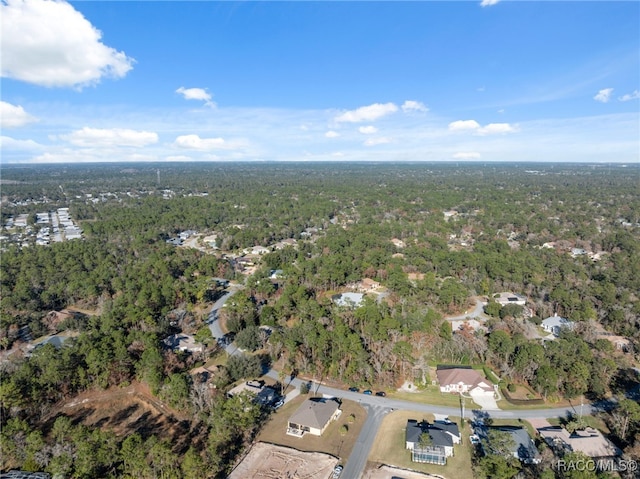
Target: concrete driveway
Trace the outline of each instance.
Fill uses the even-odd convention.
[[[471,393],[471,398],[472,396],[474,402],[480,406],[482,410],[500,410],[496,402],[495,397],[491,396],[492,397],[482,394],[475,394]]]

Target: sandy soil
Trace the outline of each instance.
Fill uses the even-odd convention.
[[[437,475],[425,474],[383,465],[379,467],[373,467],[364,472],[363,479],[432,479],[436,478],[440,479],[444,476]]]
[[[316,453],[302,452],[290,448],[259,442],[254,445],[240,464],[233,470],[228,479],[316,479],[326,479],[331,476],[333,469],[338,463],[337,458],[323,453]]]
[[[146,385],[135,382],[126,387],[86,391],[71,399],[57,404],[50,413],[45,420],[45,429],[52,424],[59,415],[65,415],[71,418],[74,423],[82,423],[88,426],[98,427],[111,431],[118,436],[124,436],[137,432],[145,439],[153,435],[162,438],[168,438],[174,446],[174,451],[181,451],[187,448],[192,441],[198,441],[199,431],[193,430],[190,417],[173,409],[163,402],[153,396]]]

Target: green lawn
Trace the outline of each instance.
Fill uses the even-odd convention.
[[[369,457],[369,461],[396,466],[421,472],[440,475],[450,479],[470,479],[474,476],[471,465],[471,446],[468,439],[471,432],[467,422],[464,427],[462,436],[462,444],[454,446],[454,456],[448,458],[446,466],[416,463],[411,461],[411,454],[405,447],[405,431],[407,420],[411,419],[433,421],[433,415],[408,411],[396,411],[387,415],[381,425]],[[459,418],[450,417],[452,421],[459,421]]]
[[[395,399],[400,399],[415,402],[460,408],[460,397],[457,395],[449,393],[441,393],[438,386],[428,386],[423,389],[420,389],[416,392],[395,391],[388,393],[388,396]],[[465,405],[466,409],[480,409],[480,406],[478,405],[469,398],[465,398]]]
[[[503,398],[496,403],[500,409],[507,410],[521,410],[553,408],[576,406],[576,404],[579,408],[579,399],[575,399],[571,401],[564,399],[552,402],[548,400],[543,404],[521,405],[516,405],[509,402]]]

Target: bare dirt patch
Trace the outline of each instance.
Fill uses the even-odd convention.
[[[68,416],[75,425],[81,423],[87,426],[96,427],[113,432],[116,436],[123,437],[137,432],[144,439],[154,435],[163,439],[169,439],[175,451],[183,451],[199,437],[198,428],[194,429],[189,416],[173,409],[163,402],[153,396],[146,385],[135,382],[128,387],[86,391],[71,399],[58,403],[44,421],[45,429],[52,425],[58,415]]]
[[[329,477],[338,461],[335,457],[323,453],[311,452],[302,452],[291,448],[259,442],[255,444],[247,455],[228,477],[230,479],[262,478],[269,479],[291,478],[302,479],[325,479]]]
[[[435,479],[433,478],[441,479],[444,477],[440,475],[428,474],[384,465],[375,465],[364,472],[363,479]]]

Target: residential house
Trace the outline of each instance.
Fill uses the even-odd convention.
[[[525,428],[512,426],[501,426],[493,428],[508,433],[511,437],[513,441],[512,442],[511,452],[514,457],[526,464],[537,464],[541,462],[541,457],[539,452],[537,449],[533,440]]]
[[[544,441],[560,456],[568,452],[580,452],[593,459],[615,458],[621,455],[622,451],[617,447],[599,431],[593,428],[587,428],[584,430],[577,430],[570,434],[565,428],[554,426],[538,428],[538,432]]]
[[[571,320],[555,315],[542,321],[541,325],[544,330],[552,334],[557,337],[562,329],[573,329],[575,324]]]
[[[364,278],[359,282],[358,287],[359,290],[366,293],[368,292],[372,292],[374,291],[381,286],[380,283],[369,278]]]
[[[521,295],[516,294],[511,292],[502,292],[494,295],[493,299],[503,307],[509,304],[514,304],[522,306],[526,306],[526,297]]]
[[[51,475],[47,473],[43,472],[32,472],[13,470],[11,470],[5,473],[0,473],[0,479],[50,479]]]
[[[355,308],[360,307],[363,301],[364,294],[360,293],[346,292],[348,293],[337,294],[332,296],[332,301],[337,305],[343,307]]]
[[[339,417],[342,411],[339,408],[339,404],[335,399],[323,398],[309,398],[304,401],[288,421],[287,434],[292,436],[301,437],[306,433],[317,436],[321,436],[331,422]]]
[[[495,387],[479,373],[471,368],[438,366],[436,373],[440,387],[440,392],[461,393],[468,393],[473,395],[494,397],[495,393]]]
[[[204,350],[204,346],[200,343],[196,343],[194,336],[181,333],[169,336],[162,341],[170,349],[174,351],[202,352]]]
[[[454,455],[454,444],[460,444],[461,436],[457,425],[449,421],[436,421],[431,424],[425,421],[418,422],[417,420],[408,419],[405,433],[405,447],[412,452],[412,462],[431,463],[443,465],[446,464],[446,458]],[[430,445],[421,445],[420,441],[422,434],[428,434],[430,439]]]

